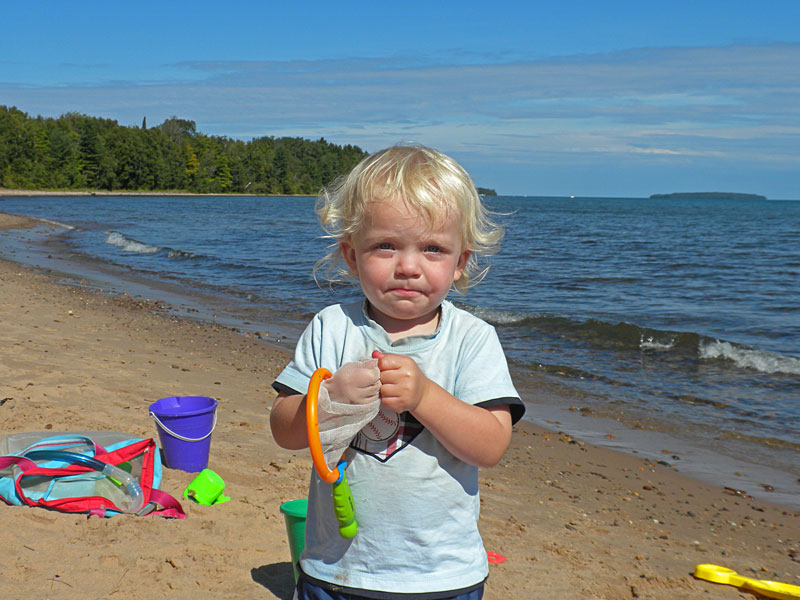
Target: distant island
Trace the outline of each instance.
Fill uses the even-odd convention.
[[[497,192],[493,189],[480,187],[476,187],[477,191],[480,195],[487,196],[497,196]]]
[[[649,199],[725,199],[748,200],[766,200],[767,198],[763,195],[740,193],[710,192],[683,192],[685,193],[652,194]]]

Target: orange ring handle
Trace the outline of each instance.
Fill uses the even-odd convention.
[[[332,471],[327,467],[321,445],[317,410],[318,402],[319,388],[323,380],[332,377],[331,372],[324,368],[319,368],[312,375],[309,385],[306,398],[306,420],[308,441],[313,463],[321,479],[327,483],[334,484],[340,477],[338,467]]]

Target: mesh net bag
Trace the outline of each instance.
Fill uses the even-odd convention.
[[[329,469],[333,470],[351,441],[365,425],[375,417],[379,409],[380,372],[375,358],[363,361],[347,363],[338,369],[332,378],[324,381],[320,387],[318,401],[318,412],[320,440],[326,463]]]

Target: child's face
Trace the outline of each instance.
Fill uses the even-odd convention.
[[[441,215],[432,227],[424,217],[409,209],[402,200],[393,198],[385,201],[373,202],[368,209],[364,225],[360,231],[341,243],[342,252],[350,269],[358,278],[372,310],[371,316],[390,333],[410,332],[417,333],[432,333],[438,324],[438,309],[452,285],[461,275],[471,251],[462,248],[458,218],[454,215]]]

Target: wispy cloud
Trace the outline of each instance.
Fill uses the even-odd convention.
[[[138,123],[145,114],[151,124],[173,115],[196,120],[202,132],[244,138],[268,135],[323,136],[339,143],[354,143],[373,149],[403,139],[415,139],[489,161],[526,161],[592,160],[665,161],[699,157],[735,163],[742,160],[800,166],[800,43],[714,47],[637,49],[606,54],[580,55],[524,61],[512,56],[473,56],[445,63],[412,56],[383,59],[366,57],[332,60],[182,62],[165,66],[171,79],[155,74],[150,81],[88,82],[80,86],[36,87],[0,83],[0,98],[31,113],[53,115],[72,110],[117,119],[124,123]]]
[[[84,63],[66,62],[61,62],[58,66],[62,68],[84,69],[91,70],[102,69],[106,69],[112,66],[110,63]]]

